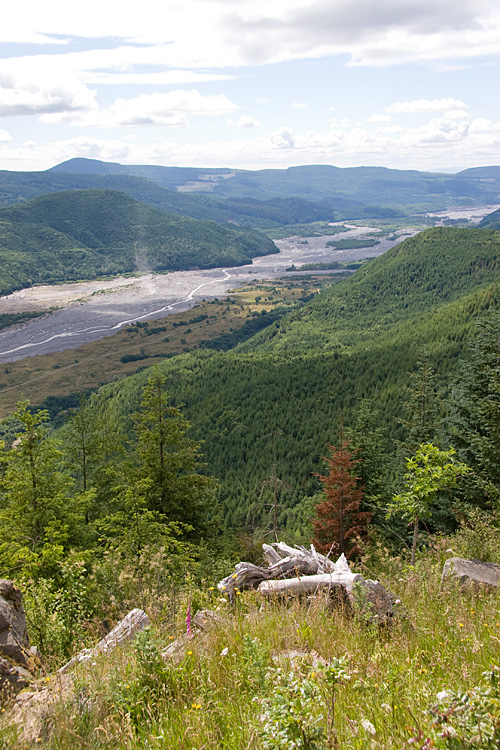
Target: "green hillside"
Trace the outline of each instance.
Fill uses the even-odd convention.
[[[256,232],[221,226],[211,221],[201,221],[166,213],[137,202],[125,194],[114,191],[94,190],[82,190],[43,196],[21,204],[0,210],[0,290],[3,294],[32,284],[94,278],[98,276],[142,270],[156,271],[241,265],[250,262],[252,257],[277,252],[275,244]]]
[[[415,369],[422,347],[426,346],[441,383],[447,382],[474,329],[474,318],[499,304],[500,269],[498,263],[500,236],[490,231],[439,228],[409,239],[291,314],[227,354],[202,351],[180,356],[160,365],[175,403],[185,403],[185,412],[198,439],[203,439],[208,472],[221,480],[227,524],[265,523],[266,511],[258,500],[262,481],[272,473],[273,463],[271,444],[274,433],[278,435],[275,445],[278,470],[296,490],[286,498],[287,507],[299,506],[302,498],[315,492],[318,484],[311,473],[319,469],[326,442],[335,440],[341,421],[349,427],[359,398],[370,398],[377,413],[376,421],[392,438],[405,436],[398,421],[409,372]],[[108,387],[115,396],[117,413],[128,415],[148,375],[143,373]],[[282,523],[295,524],[293,512],[282,510]]]
[[[499,231],[500,227],[500,209],[497,210],[489,214],[482,219],[478,227],[486,228]]]
[[[315,202],[331,202],[340,218],[393,217],[408,212],[443,209],[450,206],[497,202],[500,195],[500,169],[493,167],[466,170],[455,175],[373,167],[340,168],[328,165],[297,166],[286,169],[250,170],[212,169],[109,164],[94,160],[72,159],[53,168],[51,172],[75,171],[107,174],[116,172],[145,177],[165,187],[186,190],[228,198],[251,198],[265,201],[274,198],[296,198]]]
[[[9,205],[44,194],[75,189],[109,189],[122,191],[139,201],[166,211],[201,219],[210,219],[222,223],[229,222],[261,228],[269,228],[317,221],[376,218],[395,218],[418,212],[444,209],[448,207],[492,204],[500,201],[500,169],[496,167],[471,169],[454,175],[370,167],[342,168],[325,165],[300,166],[287,169],[257,170],[241,170],[167,167],[156,165],[126,165],[79,158],[69,160],[44,172],[0,172],[0,205]]]
[[[0,205],[8,206],[43,195],[71,190],[105,189],[121,191],[138,201],[159,209],[201,220],[211,220],[221,223],[231,222],[255,227],[270,228],[284,225],[317,221],[331,221],[336,217],[331,204],[313,200],[277,198],[261,201],[251,198],[227,199],[213,195],[177,192],[173,184],[170,189],[149,178],[112,170],[103,172],[93,171],[79,173],[74,171],[62,172],[50,170],[46,172],[18,172],[0,171]],[[74,160],[86,162],[91,160]]]

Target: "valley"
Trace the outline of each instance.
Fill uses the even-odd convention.
[[[237,267],[142,275],[68,284],[38,286],[20,290],[0,299],[0,313],[7,314],[45,310],[49,312],[53,307],[61,307],[49,315],[0,332],[0,363],[11,362],[29,356],[61,351],[114,334],[122,327],[137,321],[152,320],[169,314],[186,310],[206,299],[219,297],[251,280],[275,279],[283,276],[290,265],[335,261],[350,263],[381,254],[416,230],[407,228],[394,239],[380,238],[379,243],[373,247],[336,250],[326,244],[332,237],[325,236],[302,238],[292,237],[275,241],[280,253],[254,259],[252,263]],[[372,227],[351,227],[341,235],[342,239],[367,237],[378,231]]]

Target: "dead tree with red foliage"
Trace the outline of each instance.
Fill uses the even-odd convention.
[[[367,524],[371,519],[372,513],[360,509],[363,498],[363,490],[358,484],[359,478],[354,475],[354,467],[361,460],[355,458],[355,451],[349,451],[349,441],[343,440],[339,448],[332,445],[327,446],[330,456],[324,457],[329,471],[327,475],[315,474],[322,483],[325,499],[316,506],[315,517],[312,522],[314,533],[313,545],[321,552],[329,555],[333,552],[335,556],[343,553],[348,557],[358,553],[359,549],[356,545],[356,539],[363,536]]]

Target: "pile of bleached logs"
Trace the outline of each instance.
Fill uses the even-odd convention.
[[[343,553],[335,563],[316,551],[311,544],[310,550],[302,546],[291,547],[282,542],[263,545],[264,555],[268,563],[268,567],[261,567],[251,563],[241,562],[235,566],[235,572],[218,583],[218,589],[233,600],[237,592],[247,589],[256,589],[265,596],[311,595],[323,591],[341,594],[355,609],[363,611],[367,618],[382,623],[387,622],[394,614],[394,597],[379,582],[364,578],[359,574],[352,572]]]

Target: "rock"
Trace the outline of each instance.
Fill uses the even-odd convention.
[[[15,665],[0,656],[0,688],[2,697],[9,697],[24,689],[29,685],[33,678],[30,672],[19,664]]]
[[[29,647],[29,642],[21,592],[10,580],[0,579],[0,654],[14,660],[25,664]]]
[[[10,580],[0,579],[0,693],[3,697],[12,695],[26,687],[34,678],[34,673],[40,665],[40,660],[37,653],[30,652],[25,613],[23,608],[21,591]]]
[[[479,584],[496,587],[500,586],[500,565],[495,563],[484,562],[474,559],[470,560],[457,557],[453,557],[445,561],[441,581],[450,576],[458,580],[461,585],[468,583]]]

